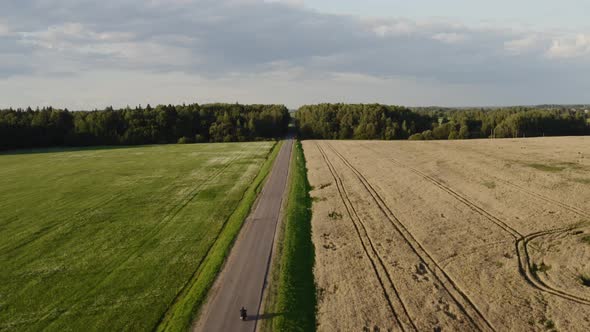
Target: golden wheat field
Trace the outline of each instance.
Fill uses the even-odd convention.
[[[378,330],[383,331],[550,331],[590,331],[590,137],[567,138],[410,142],[360,141],[304,141],[304,146],[313,201],[312,225],[316,259],[315,276],[318,289],[318,331]]]

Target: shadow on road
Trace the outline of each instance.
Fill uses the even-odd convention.
[[[248,316],[248,320],[255,320],[255,321],[271,319],[279,316],[283,316],[285,314],[283,313],[263,313],[265,314],[260,314],[255,316],[249,317]]]

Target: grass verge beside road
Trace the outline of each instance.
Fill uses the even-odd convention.
[[[311,237],[311,211],[312,201],[309,194],[311,189],[307,177],[306,163],[301,143],[296,142],[291,163],[288,197],[283,224],[279,236],[279,244],[273,264],[270,286],[265,303],[265,312],[270,318],[264,322],[263,330],[274,331],[316,331],[316,291],[313,273],[314,259],[314,249]]]
[[[274,147],[253,183],[246,191],[237,208],[228,219],[222,231],[198,270],[194,274],[191,280],[184,288],[156,328],[157,331],[186,331],[190,328],[198,312],[205,300],[208,292],[221,269],[238,234],[244,221],[248,216],[258,196],[279,152],[283,142],[281,141]]]

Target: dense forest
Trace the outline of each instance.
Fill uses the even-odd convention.
[[[590,135],[590,114],[583,109],[536,107],[520,107],[489,109],[448,109],[426,108],[412,110],[408,108],[375,104],[321,104],[317,105],[302,106],[295,116],[299,127],[300,135],[304,138],[329,139],[408,139],[417,140],[487,138],[492,137],[500,138],[519,137],[557,136]]]
[[[178,106],[166,105],[119,109],[108,108],[104,110],[71,112],[52,108],[17,110],[0,110],[0,149],[9,149],[56,146],[126,145],[204,142],[226,142],[260,140],[281,138],[286,134],[291,117],[286,107],[278,105],[209,104],[205,105],[192,104]]]
[[[296,112],[295,116],[299,129],[299,133],[302,138],[325,139],[383,139],[387,140],[398,139],[406,139],[416,133],[420,133],[431,128],[433,116],[426,113],[422,114],[403,107],[374,104],[320,104],[303,106]]]
[[[58,146],[127,145],[178,143],[225,142],[277,139],[286,135],[291,118],[288,109],[283,105],[193,104],[189,105],[165,105],[117,109],[110,108],[92,111],[72,111],[50,108],[36,109],[0,110],[0,150],[10,149]],[[583,107],[553,106],[467,109],[431,108],[410,108],[377,104],[319,104],[301,107],[295,114],[300,137],[304,139],[380,139],[384,140],[405,139],[418,140],[555,136],[590,135],[590,113]]]

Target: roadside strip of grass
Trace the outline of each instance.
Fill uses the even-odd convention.
[[[288,195],[283,222],[279,232],[277,250],[271,271],[270,282],[265,301],[264,312],[269,318],[263,321],[262,331],[316,331],[316,291],[313,272],[314,260],[314,249],[311,236],[312,201],[309,193],[311,189],[307,177],[306,163],[301,143],[297,141],[295,145],[291,162]]]
[[[190,280],[180,292],[158,324],[153,330],[157,331],[185,331],[190,329],[194,320],[205,300],[208,292],[212,286],[226,259],[245,220],[248,216],[270,172],[283,143],[282,140],[273,147],[253,183],[244,193],[240,203],[225,223],[215,242]]]

